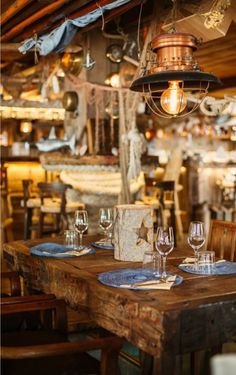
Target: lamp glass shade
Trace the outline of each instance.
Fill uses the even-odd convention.
[[[163,92],[161,96],[160,101],[161,106],[165,112],[171,115],[177,115],[182,112],[183,112],[187,105],[187,99],[185,94],[182,88],[178,86],[180,82],[181,84],[181,81],[169,81],[169,87]]]

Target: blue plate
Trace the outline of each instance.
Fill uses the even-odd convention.
[[[122,285],[126,285],[144,281],[153,280],[154,279],[153,272],[150,270],[141,268],[133,269],[129,269],[125,268],[127,269],[120,269],[113,271],[105,272],[98,275],[98,280],[102,283],[106,285],[119,288]],[[176,274],[176,279],[174,285],[178,285],[182,283],[183,279],[184,278]],[[138,290],[139,290],[138,286],[134,286],[134,287],[131,286],[127,289]],[[148,285],[145,289],[143,286],[139,289],[142,290],[149,290]]]
[[[35,246],[30,249],[30,253],[33,255],[48,257],[63,258],[74,257],[79,256],[69,253],[68,255],[68,251],[70,252],[71,250],[62,245],[54,243],[44,243]],[[89,246],[85,246],[87,247],[89,251],[84,254],[78,255],[81,256],[90,254],[95,253],[95,250]]]
[[[102,242],[98,242],[100,241],[96,242],[93,242],[91,245],[97,248],[101,249],[110,250],[114,250],[114,246],[112,245],[107,245]]]
[[[209,276],[214,275],[227,275],[236,274],[236,262],[230,262],[226,261],[224,262],[216,263],[215,266],[215,271],[212,273],[208,275],[209,274],[204,274],[202,271],[194,270],[193,266],[188,264],[184,265],[183,264],[178,266],[178,268],[185,272],[196,274]]]

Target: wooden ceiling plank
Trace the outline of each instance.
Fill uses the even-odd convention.
[[[235,74],[234,76],[223,78],[221,80],[223,84],[222,89],[221,87],[217,90],[223,90],[227,88],[231,88],[236,87],[236,79]],[[210,90],[208,91],[214,91],[214,89]]]
[[[228,61],[234,61],[234,66],[236,63],[236,55],[234,52],[233,54],[225,56],[216,55],[215,57],[210,54],[212,61],[209,61],[209,58],[208,56],[208,59],[198,59],[198,61],[199,65],[204,67],[205,66],[212,66],[214,67],[216,65],[223,64],[227,65],[228,63]]]
[[[223,56],[232,54],[234,51],[235,46],[232,46],[232,50],[231,48],[231,44],[227,42],[226,44],[226,40],[225,40],[223,44],[225,44],[222,48],[215,46],[215,48],[211,48],[210,50],[205,50],[195,54],[195,58],[198,59],[204,59],[209,60],[209,56],[215,55],[219,55],[219,53]],[[236,38],[236,35],[235,36]]]
[[[104,14],[104,18],[107,20],[108,18],[110,21],[110,17],[112,14],[112,19],[115,15],[119,15],[123,13],[128,11],[128,10],[133,8],[137,5],[143,1],[141,0],[132,0],[132,1],[125,4],[124,5],[113,9]],[[100,2],[96,2],[95,4],[95,8],[103,6],[112,2],[114,1],[102,0]],[[72,13],[69,17],[70,19],[74,19],[80,16],[80,12],[74,12],[76,13]],[[92,11],[93,9],[89,10]]]
[[[13,51],[13,52],[17,51],[18,53],[18,48],[19,48],[21,44],[19,43],[1,43],[1,46],[0,47],[2,52],[9,51]]]
[[[51,16],[49,19],[48,16],[45,22],[41,22],[29,28],[25,32],[21,33],[21,37],[24,39],[31,37],[33,33],[37,33],[39,36],[44,33],[49,32],[54,28],[55,28],[61,25],[64,21],[64,16],[63,19],[58,21],[58,17],[55,23]],[[102,6],[107,5],[115,1],[113,0],[101,0],[96,2],[92,2],[80,9],[76,12],[77,16],[75,18],[70,12],[75,10],[75,6],[71,7],[72,6],[69,6],[64,9],[63,10],[63,14],[66,14],[67,19],[73,19],[78,17],[83,16],[92,11],[98,8],[98,6]],[[76,8],[78,8],[78,4],[77,3]]]
[[[16,0],[2,15],[0,20],[0,24],[1,26],[5,23],[16,14],[21,10],[27,5],[33,1],[31,0]]]
[[[109,22],[113,18],[122,14],[128,10],[140,4],[142,0],[133,0],[128,3],[124,5],[114,9],[104,14],[104,21]],[[75,13],[68,16],[68,18],[73,19],[84,15],[94,10],[99,6],[103,6],[113,2],[115,0],[103,0],[92,4],[86,7],[82,8]],[[45,21],[31,27],[20,35],[25,39],[31,37],[33,33],[39,34],[43,31],[45,32],[48,27],[50,20],[45,20]],[[81,29],[82,32],[86,32],[101,23],[101,20],[98,21]],[[54,28],[58,27],[64,20],[52,24]],[[51,26],[50,30],[52,29]]]
[[[20,23],[19,23],[13,28],[6,33],[1,36],[0,41],[7,41],[19,33],[21,33],[24,28],[43,17],[51,13],[61,7],[64,3],[68,1],[69,0],[58,0],[43,8],[39,11],[35,13]]]
[[[47,5],[49,5],[50,4],[45,4],[40,1],[34,1],[34,2],[27,6],[18,13],[4,24],[1,29],[2,30],[1,35],[5,34],[6,33],[18,24],[22,22],[26,19],[34,14],[40,10]],[[51,0],[49,1],[53,2]]]
[[[82,33],[86,33],[91,30],[100,26],[101,26],[102,22],[107,23],[111,21],[115,18],[118,17],[129,10],[140,4],[143,0],[132,0],[132,4],[130,3],[128,3],[123,6],[122,9],[118,8],[111,10],[105,14],[104,15],[104,19],[99,19],[91,24],[90,24],[83,28],[81,30]],[[127,5],[129,4],[129,6],[127,9]],[[148,19],[144,20],[147,21],[147,20]],[[125,6],[125,10],[124,8]]]

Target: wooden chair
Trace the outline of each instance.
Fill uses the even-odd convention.
[[[55,295],[51,294],[41,294],[29,296],[23,296],[23,293],[25,293],[25,289],[22,280],[17,272],[13,271],[1,272],[1,306],[11,303],[12,305],[20,303],[28,302],[29,300],[32,302],[38,302],[47,300],[51,299],[55,299]],[[1,332],[10,332],[17,331],[27,323],[27,326],[35,327],[39,322],[39,318],[35,312],[29,312],[22,314],[22,313],[11,315],[6,315],[1,318]]]
[[[21,303],[12,303],[11,299],[1,307],[1,317],[35,312],[39,313],[40,321],[36,329],[26,327],[26,329],[14,332],[2,332],[1,352],[2,362],[2,375],[32,375],[41,375],[44,373],[53,375],[68,374],[89,374],[114,375],[118,374],[118,356],[123,340],[114,336],[101,337],[97,338],[88,337],[80,341],[74,342],[69,341],[67,335],[67,323],[65,302],[63,300],[53,299],[33,301],[31,296],[27,296],[28,300]],[[86,352],[101,349],[101,360],[99,361],[94,358]]]
[[[41,204],[39,196],[35,194],[33,195],[31,190],[33,182],[33,180],[29,179],[24,179],[23,181],[22,179],[23,195],[23,200],[21,201],[21,205],[24,209],[24,240],[30,239],[31,237],[31,233],[33,229],[38,229],[38,225],[36,221],[33,226],[33,212],[35,209],[39,209]]]
[[[174,233],[176,239],[176,233],[175,210],[175,193],[174,195],[175,187],[175,181],[159,181],[154,178],[149,177],[145,176],[146,196],[151,193],[152,197],[156,199],[156,204],[154,201],[154,210],[156,211],[157,221],[157,225],[164,225],[168,224],[173,227]],[[168,221],[168,216],[170,217]],[[169,215],[168,214],[169,211]]]
[[[71,185],[58,182],[48,183],[40,182],[38,184],[40,200],[40,206],[39,229],[39,237],[41,237],[45,234],[54,233],[59,233],[68,227],[68,216],[75,213],[76,210],[80,209],[84,209],[84,204],[80,202],[67,202],[66,197],[66,193],[67,189],[71,189],[73,187]],[[55,217],[55,224],[54,228],[47,230],[45,227],[45,218],[49,213]],[[51,199],[50,203],[48,203],[48,199]]]
[[[207,249],[215,251],[217,257],[230,261],[236,261],[236,222],[229,222],[217,220],[211,220],[208,239]],[[191,373],[196,374],[200,374],[202,365],[203,365],[205,353],[203,352],[196,352],[191,354],[192,369]],[[209,355],[212,356],[218,353],[222,353],[222,345],[220,345],[209,349]]]
[[[1,272],[1,297],[18,296],[20,296],[22,291],[21,288],[21,286],[20,277],[18,273],[14,271],[8,271],[6,272]]]
[[[8,186],[7,167],[1,165],[0,172],[0,201],[1,199],[0,208],[1,206],[0,215],[0,233],[1,243],[13,241],[14,240],[13,231],[13,225],[12,210],[10,196],[8,190]]]
[[[211,220],[210,227],[208,239],[208,247],[207,245],[208,250],[212,250],[215,251],[217,257],[231,261],[236,261],[236,222],[231,222],[216,220]]]

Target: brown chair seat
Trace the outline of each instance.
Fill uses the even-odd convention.
[[[41,201],[39,197],[31,198],[27,199],[26,204],[27,207],[30,208],[40,208],[41,204]],[[47,204],[49,205],[53,203],[53,200],[49,198],[47,200]],[[21,207],[24,207],[24,200],[21,200]]]
[[[44,204],[40,206],[40,210],[45,213],[58,213],[58,215],[61,211],[61,203],[59,199],[54,199],[45,199]],[[66,214],[73,213],[77,210],[81,209],[81,210],[85,208],[85,206],[83,203],[79,202],[67,202],[65,208],[65,212]]]
[[[58,198],[45,198],[44,202],[44,206],[41,206],[41,202],[40,198],[31,198],[27,199],[26,204],[27,208],[40,208],[45,212],[60,212],[60,199]],[[66,205],[66,212],[68,213],[73,212],[78,209],[84,209],[85,207],[84,203],[78,202],[67,202]],[[24,200],[21,200],[21,207],[24,207]]]

